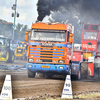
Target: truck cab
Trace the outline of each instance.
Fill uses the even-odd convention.
[[[47,76],[47,77],[51,77],[56,74],[65,75],[69,73],[71,68],[72,50],[73,36],[72,31],[72,27],[73,26],[59,23],[45,23],[40,22],[32,24],[30,32],[30,36],[28,32],[26,32],[25,39],[27,42],[29,38],[29,43],[27,57],[27,62],[26,67],[28,70],[28,77],[35,77],[36,72],[41,73]]]

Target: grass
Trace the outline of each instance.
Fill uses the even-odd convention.
[[[76,97],[83,98],[92,98],[99,97],[100,99],[100,93],[95,93],[93,94],[94,93],[86,95],[80,95]]]

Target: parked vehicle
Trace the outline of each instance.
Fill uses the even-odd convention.
[[[14,53],[12,49],[10,47],[10,43],[11,39],[8,38],[3,36],[0,36],[0,61],[3,61],[7,63],[13,63],[14,61]]]
[[[81,70],[79,71],[82,72],[82,75],[85,75],[85,78],[100,78],[100,36],[99,29],[99,25],[93,24],[84,24],[83,27],[81,41],[82,49],[78,50],[74,50],[73,53],[73,61],[74,63],[78,63],[80,65],[84,64],[83,65],[83,66]]]
[[[26,60],[27,56],[27,52],[26,45],[27,47],[27,42],[19,41],[17,48],[15,50],[15,59],[17,60],[18,59],[22,60]]]

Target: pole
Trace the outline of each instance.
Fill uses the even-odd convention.
[[[73,36],[73,38],[72,49],[71,57],[73,57],[73,53],[74,47],[73,48],[74,44],[74,37],[76,36]],[[72,26],[72,32],[74,35],[74,26]]]
[[[14,24],[13,31],[13,35],[12,39],[14,42],[14,32],[15,26],[16,16],[16,12],[17,0],[15,0],[15,8],[14,19]]]

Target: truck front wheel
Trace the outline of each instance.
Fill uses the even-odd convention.
[[[37,73],[29,70],[28,71],[28,77],[30,78],[34,78],[36,74]]]

